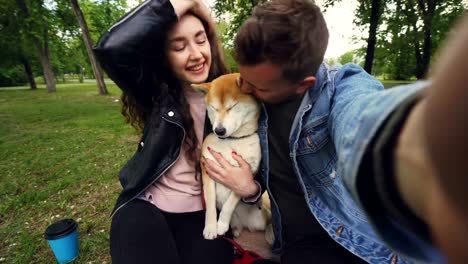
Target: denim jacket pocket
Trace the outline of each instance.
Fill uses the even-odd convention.
[[[325,144],[329,142],[330,138],[328,127],[328,116],[324,116],[316,121],[306,125],[302,130],[300,134],[298,142],[297,155],[301,155],[318,152]]]
[[[299,138],[296,154],[298,169],[306,186],[327,186],[334,182],[333,172],[336,164],[336,156],[334,147],[330,139],[330,137],[327,124],[328,116],[326,116],[306,125],[302,131]]]

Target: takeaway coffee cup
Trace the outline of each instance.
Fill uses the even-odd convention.
[[[47,228],[44,234],[45,239],[47,240],[56,258],[59,263],[66,263],[71,261],[78,257],[78,250],[79,246],[78,241],[78,229],[77,231],[78,224],[72,219],[65,219],[56,222],[49,226]]]

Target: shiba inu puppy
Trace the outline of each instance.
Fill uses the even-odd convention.
[[[261,152],[258,134],[257,135],[258,120],[260,113],[260,105],[253,96],[240,92],[240,75],[236,73],[221,76],[210,83],[191,85],[196,91],[205,94],[205,101],[209,118],[214,131],[206,137],[202,145],[202,156],[216,162],[216,160],[208,150],[208,146],[215,149],[233,166],[238,166],[237,162],[232,158],[231,153],[234,151],[250,165],[253,175],[257,173],[261,158]],[[231,225],[234,236],[239,236],[243,228],[251,230],[265,230],[271,219],[271,214],[270,210],[262,206],[261,198],[257,204],[251,205],[241,202],[239,196],[221,184],[216,182],[208,176],[202,162],[202,177],[204,196],[206,204],[206,216],[203,234],[206,239],[214,239],[219,235],[224,235]],[[220,209],[220,215],[217,221],[216,208]],[[271,232],[266,237],[271,236]]]

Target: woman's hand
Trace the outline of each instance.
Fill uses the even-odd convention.
[[[217,160],[220,165],[211,160],[203,158],[204,166],[207,173],[212,179],[224,185],[243,198],[251,197],[259,192],[259,187],[255,182],[251,170],[250,165],[244,161],[242,157],[233,152],[232,156],[237,162],[239,166],[232,166],[229,162],[224,159],[224,157],[217,152],[209,148],[208,149],[213,157]]]
[[[181,17],[195,6],[196,2],[192,0],[170,0],[171,3],[178,18],[180,19],[180,17]]]
[[[202,0],[170,0],[171,3],[179,19],[188,12],[191,12],[200,17],[203,21],[207,23],[209,28],[208,29],[209,32],[213,32],[215,29],[215,23],[210,13],[210,11],[205,5]]]

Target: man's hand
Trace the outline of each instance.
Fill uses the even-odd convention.
[[[254,178],[251,171],[250,165],[244,161],[242,157],[233,152],[232,156],[237,162],[239,166],[233,166],[221,155],[217,152],[209,148],[208,148],[213,157],[216,159],[219,164],[211,160],[203,158],[204,165],[207,173],[213,180],[222,184],[233,191],[240,196],[244,198],[251,197],[259,192],[259,188],[253,179]]]
[[[426,148],[430,159],[430,163],[436,175],[432,203],[428,205],[429,213],[429,222],[436,242],[448,257],[449,263],[468,263],[468,253],[466,241],[468,234],[468,98],[467,70],[468,66],[468,15],[450,34],[451,39],[445,46],[435,66],[432,87],[428,90],[426,110],[423,116]]]
[[[170,0],[175,12],[179,19],[190,10],[193,8],[194,8],[196,2],[192,0]]]

